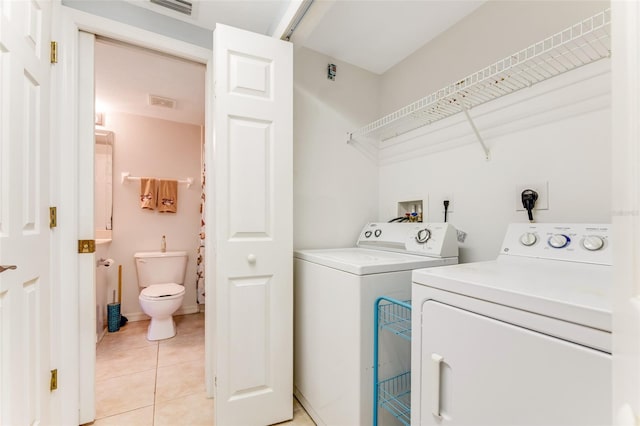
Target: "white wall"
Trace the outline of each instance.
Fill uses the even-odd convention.
[[[377,117],[378,76],[353,66],[340,62],[308,49],[300,48],[294,52],[294,248],[319,248],[352,246],[365,222],[376,220],[377,214],[378,170],[375,162],[358,148],[346,143],[348,131],[353,131],[363,123],[373,120]],[[337,78],[334,82],[327,79],[327,63],[337,63]]]
[[[429,199],[426,221],[442,221],[442,202],[445,197],[453,197],[450,221],[469,235],[462,246],[460,260],[464,262],[494,259],[497,254],[508,222],[527,221],[526,214],[515,210],[518,199],[516,188],[518,184],[549,182],[549,210],[537,211],[536,220],[543,222],[610,222],[611,199],[610,132],[610,80],[608,59],[476,108],[470,112],[491,150],[491,159],[487,162],[462,113],[401,138],[404,142],[381,150],[379,220],[385,220],[394,215],[397,201],[418,198]],[[477,70],[504,56],[605,8],[607,3],[557,2],[488,2],[469,17],[387,73],[382,78],[381,111],[389,112]]]
[[[121,113],[108,113],[105,128],[114,132],[114,181],[113,196],[114,204],[112,241],[109,254],[115,260],[115,265],[109,269],[109,283],[108,296],[117,285],[117,264],[123,264],[123,291],[121,311],[130,320],[146,318],[140,308],[138,301],[139,292],[133,254],[139,251],[159,251],[162,234],[167,236],[167,250],[184,250],[188,252],[189,258],[185,280],[186,292],[180,314],[197,312],[195,280],[196,263],[196,249],[199,243],[200,218],[199,205],[201,195],[200,178],[200,153],[201,133],[199,126],[184,124]],[[195,181],[189,190],[184,184],[178,184],[178,212],[173,214],[141,209],[139,200],[140,183],[136,181],[120,183],[121,172],[130,172],[132,176],[142,176],[176,178],[192,177]]]

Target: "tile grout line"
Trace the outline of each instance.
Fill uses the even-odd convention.
[[[155,425],[156,419],[156,409],[157,397],[158,375],[159,354],[160,350],[160,342],[157,342],[156,360],[155,371],[154,396],[153,410],[152,419],[152,425],[156,426]]]

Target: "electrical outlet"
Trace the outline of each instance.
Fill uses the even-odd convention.
[[[444,212],[444,200],[448,200],[449,204],[447,209],[447,213],[453,213],[454,209],[454,200],[453,196],[446,195],[448,196],[443,196],[441,201],[440,202],[440,209],[443,214]]]
[[[516,211],[525,211],[522,201],[521,195],[524,190],[529,189],[536,191],[538,194],[538,198],[535,204],[534,210],[549,210],[549,186],[547,181],[535,183],[525,184],[520,184],[516,185],[514,197],[516,201]]]

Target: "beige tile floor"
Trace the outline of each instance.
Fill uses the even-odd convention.
[[[148,321],[130,322],[117,332],[107,334],[97,346],[96,367],[96,417],[95,426],[177,426],[214,425],[213,400],[206,397],[204,381],[204,314],[194,314],[175,317],[178,333],[174,338],[152,343],[145,339]],[[281,425],[304,426],[313,426],[314,422],[294,398],[294,419]]]

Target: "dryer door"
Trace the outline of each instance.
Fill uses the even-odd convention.
[[[611,355],[434,301],[427,301],[422,306],[421,367],[420,388],[420,407],[415,407],[411,424],[432,425],[564,425],[601,425],[611,423]]]

